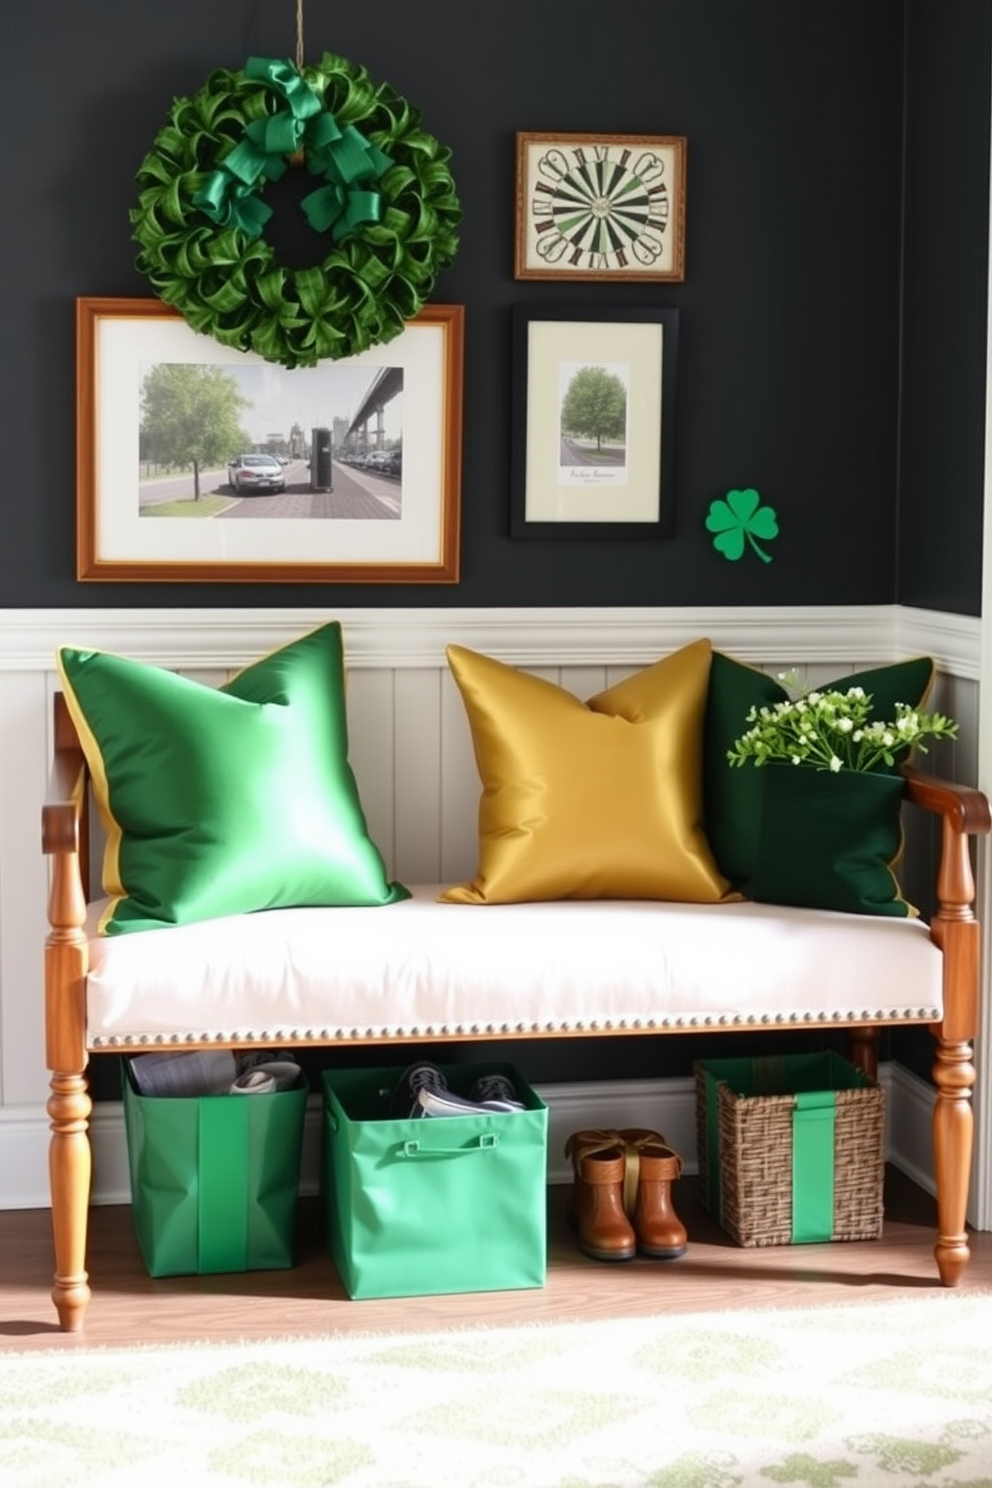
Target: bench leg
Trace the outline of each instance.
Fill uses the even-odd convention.
[[[938,1236],[934,1253],[942,1285],[950,1287],[957,1285],[970,1259],[966,1222],[973,1139],[973,1114],[971,1092],[976,1080],[971,1042],[938,1039],[933,1077],[937,1088],[933,1117],[934,1164],[937,1195]]]
[[[872,1025],[851,1028],[848,1032],[848,1050],[850,1062],[874,1082],[878,1080],[878,1062],[879,1028]]]
[[[90,1297],[87,1272],[85,1268],[91,1173],[91,1157],[88,1120],[92,1107],[86,1076],[80,1073],[53,1073],[50,1081],[51,1093],[47,1106],[52,1134],[49,1155],[52,1225],[56,1268],[52,1296],[63,1332],[75,1332],[82,1328]]]

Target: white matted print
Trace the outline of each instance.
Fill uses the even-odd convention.
[[[77,304],[78,409],[77,572],[79,579],[274,582],[457,582],[459,548],[463,311],[461,306],[427,306],[394,340],[354,357],[291,370],[201,336],[160,300],[80,300]]]
[[[673,518],[675,373],[677,362],[677,312],[668,310],[628,311],[516,307],[514,337],[515,382],[514,477],[511,529],[515,536],[589,534],[638,531],[661,537],[671,534]]]

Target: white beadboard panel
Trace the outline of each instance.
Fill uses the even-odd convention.
[[[442,723],[441,702],[442,674],[438,668],[420,668],[394,672],[395,726],[394,776],[397,802],[404,803],[395,820],[393,874],[403,882],[437,882],[441,875],[442,769]]]
[[[48,871],[40,840],[41,809],[47,785],[49,721],[48,690],[43,672],[0,674],[0,1097],[4,1106],[15,1106],[37,1100],[45,1090],[44,1017],[41,976],[42,951],[47,925]]]
[[[379,671],[367,670],[348,675],[346,704],[350,762],[354,772],[371,837],[377,844],[387,864],[391,866],[394,860],[394,826],[396,810],[395,784],[393,767],[395,738],[392,672],[385,668]]]
[[[450,672],[446,671],[440,677],[442,798],[441,807],[441,855],[439,881],[450,884],[467,880],[475,875],[478,864],[477,851],[479,806],[481,787],[469,728],[461,696]]]
[[[561,669],[559,684],[584,701],[607,689],[616,678],[610,675],[613,669],[593,666],[575,666]]]

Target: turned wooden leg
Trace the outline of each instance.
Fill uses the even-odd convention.
[[[938,1236],[934,1253],[942,1285],[952,1287],[958,1283],[970,1258],[966,1227],[966,1215],[973,1141],[973,1114],[971,1092],[976,1080],[972,1044],[966,1041],[954,1042],[938,1038],[933,1076],[937,1089],[933,1118],[934,1159],[937,1200]]]
[[[875,1025],[849,1028],[847,1037],[850,1062],[872,1080],[877,1082],[878,1074],[878,1059],[879,1029]]]
[[[92,1108],[85,1073],[52,1073],[48,1110],[52,1134],[49,1153],[52,1222],[56,1269],[52,1294],[62,1330],[68,1332],[80,1331],[91,1296],[85,1267],[91,1172],[91,1154],[87,1122]]]

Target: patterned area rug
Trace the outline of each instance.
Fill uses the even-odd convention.
[[[0,1483],[5,1488],[124,1488],[253,1488],[643,1488],[745,1488],[786,1484],[809,1488],[992,1488],[992,1296],[941,1292],[918,1302],[782,1311],[772,1310],[396,1335],[346,1334],[307,1339],[123,1350],[71,1349],[0,1356]]]

